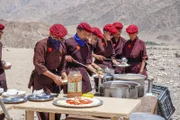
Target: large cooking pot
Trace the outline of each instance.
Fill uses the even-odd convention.
[[[140,85],[138,88],[138,97],[140,97],[144,96],[144,83],[146,76],[139,74],[114,74],[114,78],[115,82],[117,80],[129,81],[133,81],[139,83]]]
[[[138,90],[140,86],[140,84],[136,82],[132,81],[125,81],[117,80],[119,81],[115,81],[113,82],[118,82],[122,83],[127,84],[130,86],[129,98],[133,98],[134,99],[138,98]]]
[[[127,85],[129,86],[129,90],[125,97],[123,96],[125,98],[131,98],[135,99],[138,98],[138,89],[140,86],[140,84],[136,82],[132,81],[125,81],[117,80],[119,81],[105,82],[104,83],[100,88],[100,95],[102,96],[111,97],[115,96],[113,95],[117,93],[114,93],[121,90],[119,90],[114,88],[114,86],[117,87],[126,87],[122,85]],[[124,92],[126,92],[125,90]]]
[[[114,81],[116,82],[112,81],[107,81],[109,82],[104,82],[103,85],[100,86],[100,95],[108,97],[112,97],[125,98],[129,98],[130,88],[131,87],[127,84],[120,82]]]
[[[144,113],[138,112],[136,113],[132,113],[130,116],[130,120],[166,120],[160,116],[148,113]]]
[[[100,89],[101,84],[107,81],[113,81],[113,75],[106,73],[105,72],[104,76],[100,77],[96,76],[95,75],[94,80],[96,92],[99,92],[99,87]]]

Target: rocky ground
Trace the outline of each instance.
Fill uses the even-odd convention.
[[[148,64],[148,68],[147,66],[149,76],[154,78],[154,83],[158,85],[162,85],[168,87],[170,91],[172,100],[176,110],[173,116],[172,115],[172,120],[180,120],[180,102],[179,104],[180,98],[180,51],[180,47],[168,46],[161,46],[155,45],[157,46],[147,46],[147,50],[149,57]],[[6,71],[7,79],[9,88],[15,88],[27,91],[27,92],[31,92],[27,87],[28,82],[31,70],[33,69],[32,61],[33,49],[29,49],[11,48],[4,48],[3,51],[3,58],[4,60],[12,62],[13,65],[11,70]],[[11,110],[10,113],[14,118],[14,120],[24,120],[24,111],[20,110]]]
[[[179,48],[169,47],[161,47],[155,46],[157,47],[148,47],[149,60],[148,61],[148,72],[149,76],[153,76],[154,80],[154,84],[165,86],[166,86],[169,88],[171,97],[176,110],[173,116],[172,117],[173,120],[180,120],[180,102],[179,104],[180,96],[179,98],[180,94],[180,50]]]

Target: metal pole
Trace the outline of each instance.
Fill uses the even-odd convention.
[[[13,120],[10,116],[7,109],[6,108],[1,98],[0,99],[0,104],[3,111],[5,115],[5,118],[8,120]]]

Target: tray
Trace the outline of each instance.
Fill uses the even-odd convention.
[[[17,91],[17,94],[8,94],[8,92],[4,92],[2,93],[2,97],[19,97],[17,96],[21,97],[19,96],[25,96],[26,94],[26,92],[24,91]]]
[[[27,101],[27,98],[25,97],[20,96],[16,97],[11,97],[3,98],[2,101],[6,104],[13,104],[22,103]]]
[[[121,67],[129,67],[131,65],[127,64],[117,64],[119,65],[114,65],[112,66]]]
[[[93,103],[89,104],[77,105],[73,105],[66,103],[66,100],[70,98],[60,98],[61,99],[58,99],[54,101],[53,100],[53,105],[61,107],[72,108],[89,108],[101,106],[103,103],[103,101],[95,98],[87,98],[85,99],[89,99],[93,101]],[[71,98],[71,99],[75,99],[73,98]]]
[[[32,94],[27,96],[27,100],[32,101],[39,102],[50,101],[54,99],[54,95],[52,95],[48,93],[41,93],[43,94],[39,94],[35,95],[37,94]]]

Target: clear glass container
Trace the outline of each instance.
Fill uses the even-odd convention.
[[[70,72],[68,76],[68,96],[69,98],[73,97],[77,97],[82,96],[82,74],[81,76],[80,71],[70,71]]]

